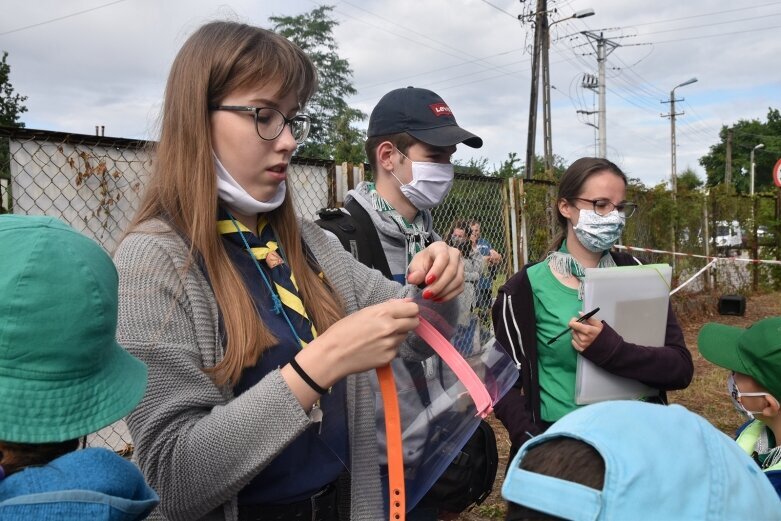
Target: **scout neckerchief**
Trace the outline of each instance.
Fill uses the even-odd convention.
[[[578,300],[583,300],[583,279],[585,275],[584,269],[581,263],[570,254],[566,246],[566,240],[564,240],[559,250],[548,254],[546,261],[552,270],[563,277],[568,278],[573,276],[579,281],[578,296]],[[597,268],[616,267],[615,262],[609,251],[605,251],[599,261]]]
[[[257,234],[254,233],[221,208],[217,223],[218,231],[224,238],[245,249],[252,257],[254,263],[274,303],[273,311],[277,314],[282,314],[301,347],[305,347],[317,336],[317,332],[307,313],[299,296],[295,277],[286,261],[284,252],[278,243],[272,227],[268,222],[265,215],[259,215]]]
[[[378,212],[390,217],[405,236],[406,248],[406,266],[408,266],[414,256],[425,248],[431,233],[425,230],[425,224],[422,212],[418,212],[412,222],[407,221],[394,207],[377,192],[375,183],[367,183],[368,192],[374,209]]]

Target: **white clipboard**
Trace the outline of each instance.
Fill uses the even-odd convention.
[[[600,307],[597,318],[603,320],[621,335],[625,341],[645,346],[663,346],[665,340],[672,269],[667,263],[606,268],[589,268],[585,270],[584,285],[584,312]],[[577,356],[575,402],[580,405],[609,400],[634,399],[657,394],[658,390],[649,387],[638,381],[618,376],[608,372],[582,356]]]

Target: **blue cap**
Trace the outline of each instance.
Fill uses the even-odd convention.
[[[528,508],[572,521],[621,520],[688,520],[781,519],[781,501],[770,482],[755,462],[732,440],[701,417],[678,405],[666,406],[635,401],[609,401],[581,408],[560,419],[543,434],[526,442],[512,461],[502,488],[503,498]],[[592,446],[605,461],[604,487],[601,491],[577,483],[520,469],[521,462],[531,448],[550,440],[563,437],[578,439]]]

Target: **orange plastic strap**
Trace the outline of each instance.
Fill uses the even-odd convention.
[[[432,325],[420,316],[420,322],[415,331],[418,336],[427,342],[442,359],[453,371],[458,378],[465,386],[475,404],[477,411],[477,416],[484,418],[492,412],[492,400],[485,386],[469,364],[452,344]]]
[[[401,421],[395,381],[391,367],[387,365],[376,369],[383,401],[385,421],[388,470],[389,480],[389,503],[390,521],[405,521],[405,505],[406,507]]]

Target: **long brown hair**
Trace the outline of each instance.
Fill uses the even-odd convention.
[[[573,162],[561,177],[558,188],[558,195],[555,208],[559,226],[559,232],[549,247],[547,251],[558,251],[567,235],[568,225],[568,220],[558,209],[558,202],[563,199],[570,201],[574,198],[579,197],[582,193],[584,185],[590,176],[602,171],[608,171],[618,175],[627,185],[627,177],[617,165],[603,158],[589,157],[583,157]]]
[[[216,228],[218,201],[208,106],[219,103],[233,91],[270,84],[279,84],[278,97],[295,91],[301,107],[310,99],[317,85],[317,70],[303,51],[283,37],[267,30],[243,24],[219,21],[206,24],[197,30],[184,44],[173,63],[167,83],[161,121],[161,134],[149,186],[131,228],[152,218],[163,217],[191,242],[191,267],[194,251],[202,257],[224,322],[227,339],[224,359],[208,371],[219,385],[238,381],[244,368],[255,364],[263,351],[274,345],[277,341],[261,320],[240,275],[229,259]],[[268,218],[287,254],[287,260],[296,278],[301,299],[317,330],[322,332],[344,315],[343,306],[326,281],[320,279],[307,262],[288,184],[288,189],[282,206],[268,214]]]

